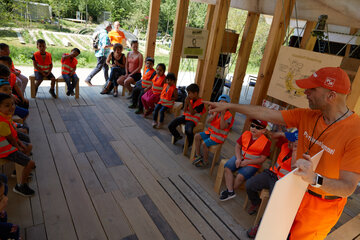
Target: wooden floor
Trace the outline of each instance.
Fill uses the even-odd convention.
[[[247,239],[245,230],[252,226],[255,217],[248,215],[242,207],[245,196],[244,190],[240,190],[236,199],[225,202],[219,202],[218,197],[212,189],[215,176],[209,176],[209,169],[197,169],[182,153],[182,140],[172,146],[170,134],[167,129],[156,130],[151,127],[151,119],[145,119],[127,108],[128,102],[125,97],[114,98],[108,95],[100,95],[100,87],[81,87],[80,92],[81,97],[77,100],[72,97],[66,97],[63,88],[58,88],[61,90],[59,99],[53,100],[45,88],[40,87],[36,100],[30,99],[30,115],[27,121],[30,127],[30,136],[33,143],[33,157],[37,167],[30,186],[37,191],[33,198],[25,198],[17,195],[10,191],[8,209],[9,221],[20,224],[22,237],[29,240],[56,239],[128,239]],[[222,150],[222,157],[228,158],[233,155],[235,142],[241,131],[244,118],[238,114],[234,128]],[[360,212],[359,194],[353,194],[337,226],[339,226]],[[3,172],[9,173],[14,166],[4,166]],[[10,179],[10,189],[14,186],[16,180]],[[166,115],[166,123],[172,119],[172,115]]]

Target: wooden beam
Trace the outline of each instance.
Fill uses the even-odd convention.
[[[170,55],[168,71],[173,73],[177,76],[178,74],[180,63],[182,49],[185,29],[187,17],[188,14],[189,0],[178,0],[177,3],[177,8],[175,21],[174,28],[174,33],[172,41],[171,51]]]
[[[286,31],[286,29],[289,25],[290,16],[294,8],[295,0],[277,0],[277,2],[274,17],[271,26],[270,30],[269,35],[260,67],[256,84],[252,97],[251,104],[261,105],[264,98],[266,98],[267,92],[279,50],[283,42]]]
[[[239,101],[243,80],[245,76],[250,54],[255,36],[259,18],[260,14],[258,13],[248,12],[240,47],[237,58],[234,75],[233,74],[233,79],[231,84],[230,93],[231,103],[238,103]]]
[[[351,92],[349,96],[348,94],[347,101],[348,108],[354,111],[358,114],[360,113],[360,97],[359,99],[360,93],[360,67],[359,67],[356,74],[351,87]]]
[[[215,5],[208,4],[207,13],[205,20],[204,29],[211,31],[211,26],[213,19],[215,7]],[[199,85],[200,85],[200,83],[203,71],[205,59],[200,60],[200,58],[198,61],[196,73],[195,78],[195,83]]]
[[[349,57],[351,46],[351,44],[347,44],[345,52],[345,57]],[[350,32],[349,34],[351,35],[355,35],[357,33],[358,29],[356,28],[352,28],[351,27]]]
[[[300,48],[310,50],[312,51],[315,45],[316,41],[316,37],[312,36],[312,34],[311,34],[317,23],[318,22],[311,21],[307,21],[303,36],[300,44]]]
[[[212,92],[218,62],[224,34],[226,22],[230,6],[230,0],[218,0],[214,12],[214,17],[213,22],[211,27],[212,29],[209,36],[206,53],[204,67],[200,85],[200,96],[205,100],[209,100]]]
[[[147,32],[146,38],[145,53],[145,57],[154,57],[155,53],[156,40],[156,36],[158,28],[159,17],[161,0],[151,0],[150,10],[149,17]]]

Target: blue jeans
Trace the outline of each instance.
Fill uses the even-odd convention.
[[[228,160],[224,166],[224,167],[229,168],[232,172],[237,171],[238,171],[238,174],[241,174],[245,179],[246,180],[250,178],[257,172],[258,168],[252,166],[248,166],[236,168],[236,163],[235,165],[236,160],[236,156],[233,156]]]
[[[157,121],[159,110],[160,112],[160,123],[163,123],[164,121],[164,117],[165,111],[169,108],[160,104],[157,104],[154,110],[153,119],[155,121]]]
[[[76,87],[77,83],[79,80],[78,76],[75,74],[71,76],[67,74],[62,74],[63,77],[67,85],[68,91],[73,92],[74,88]]]

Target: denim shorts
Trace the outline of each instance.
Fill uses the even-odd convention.
[[[204,142],[208,148],[211,146],[217,145],[218,143],[210,139],[210,134],[206,134],[205,132],[201,132],[199,133]]]
[[[41,74],[39,73],[41,72],[35,71],[34,70],[35,75],[35,79],[38,80],[43,80],[43,75]],[[50,79],[55,78],[55,77],[51,72],[47,77],[47,79]]]
[[[20,117],[20,118],[24,118],[28,116],[29,112],[29,110],[28,109],[17,106],[15,106],[15,110],[14,115],[16,115]]]
[[[236,171],[243,176],[244,176],[245,180],[249,179],[250,178],[257,172],[258,168],[251,166],[247,166],[238,168],[237,169],[235,164],[236,160],[236,156],[233,156],[228,160],[224,166],[224,167],[229,168],[232,172]]]

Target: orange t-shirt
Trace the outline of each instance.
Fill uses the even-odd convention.
[[[113,30],[108,33],[108,36],[110,39],[111,44],[119,43],[122,44],[123,39],[126,39],[124,33],[121,31],[120,31]]]
[[[325,177],[334,179],[338,179],[339,177],[340,170],[350,171],[351,172],[360,173],[360,117],[354,113],[352,115],[335,123],[327,129],[311,148],[309,152],[311,157],[323,149],[325,150],[315,171]],[[297,127],[299,132],[298,137],[297,159],[302,158],[302,154],[306,152],[309,146],[310,140],[315,141],[324,129],[328,126],[324,121],[322,114],[319,110],[303,109],[297,109],[281,111],[283,118],[286,123],[288,128]],[[313,191],[325,195],[330,195],[320,189],[309,185],[309,188]],[[316,121],[319,118],[316,128],[314,129]],[[312,135],[313,129],[315,134]]]

